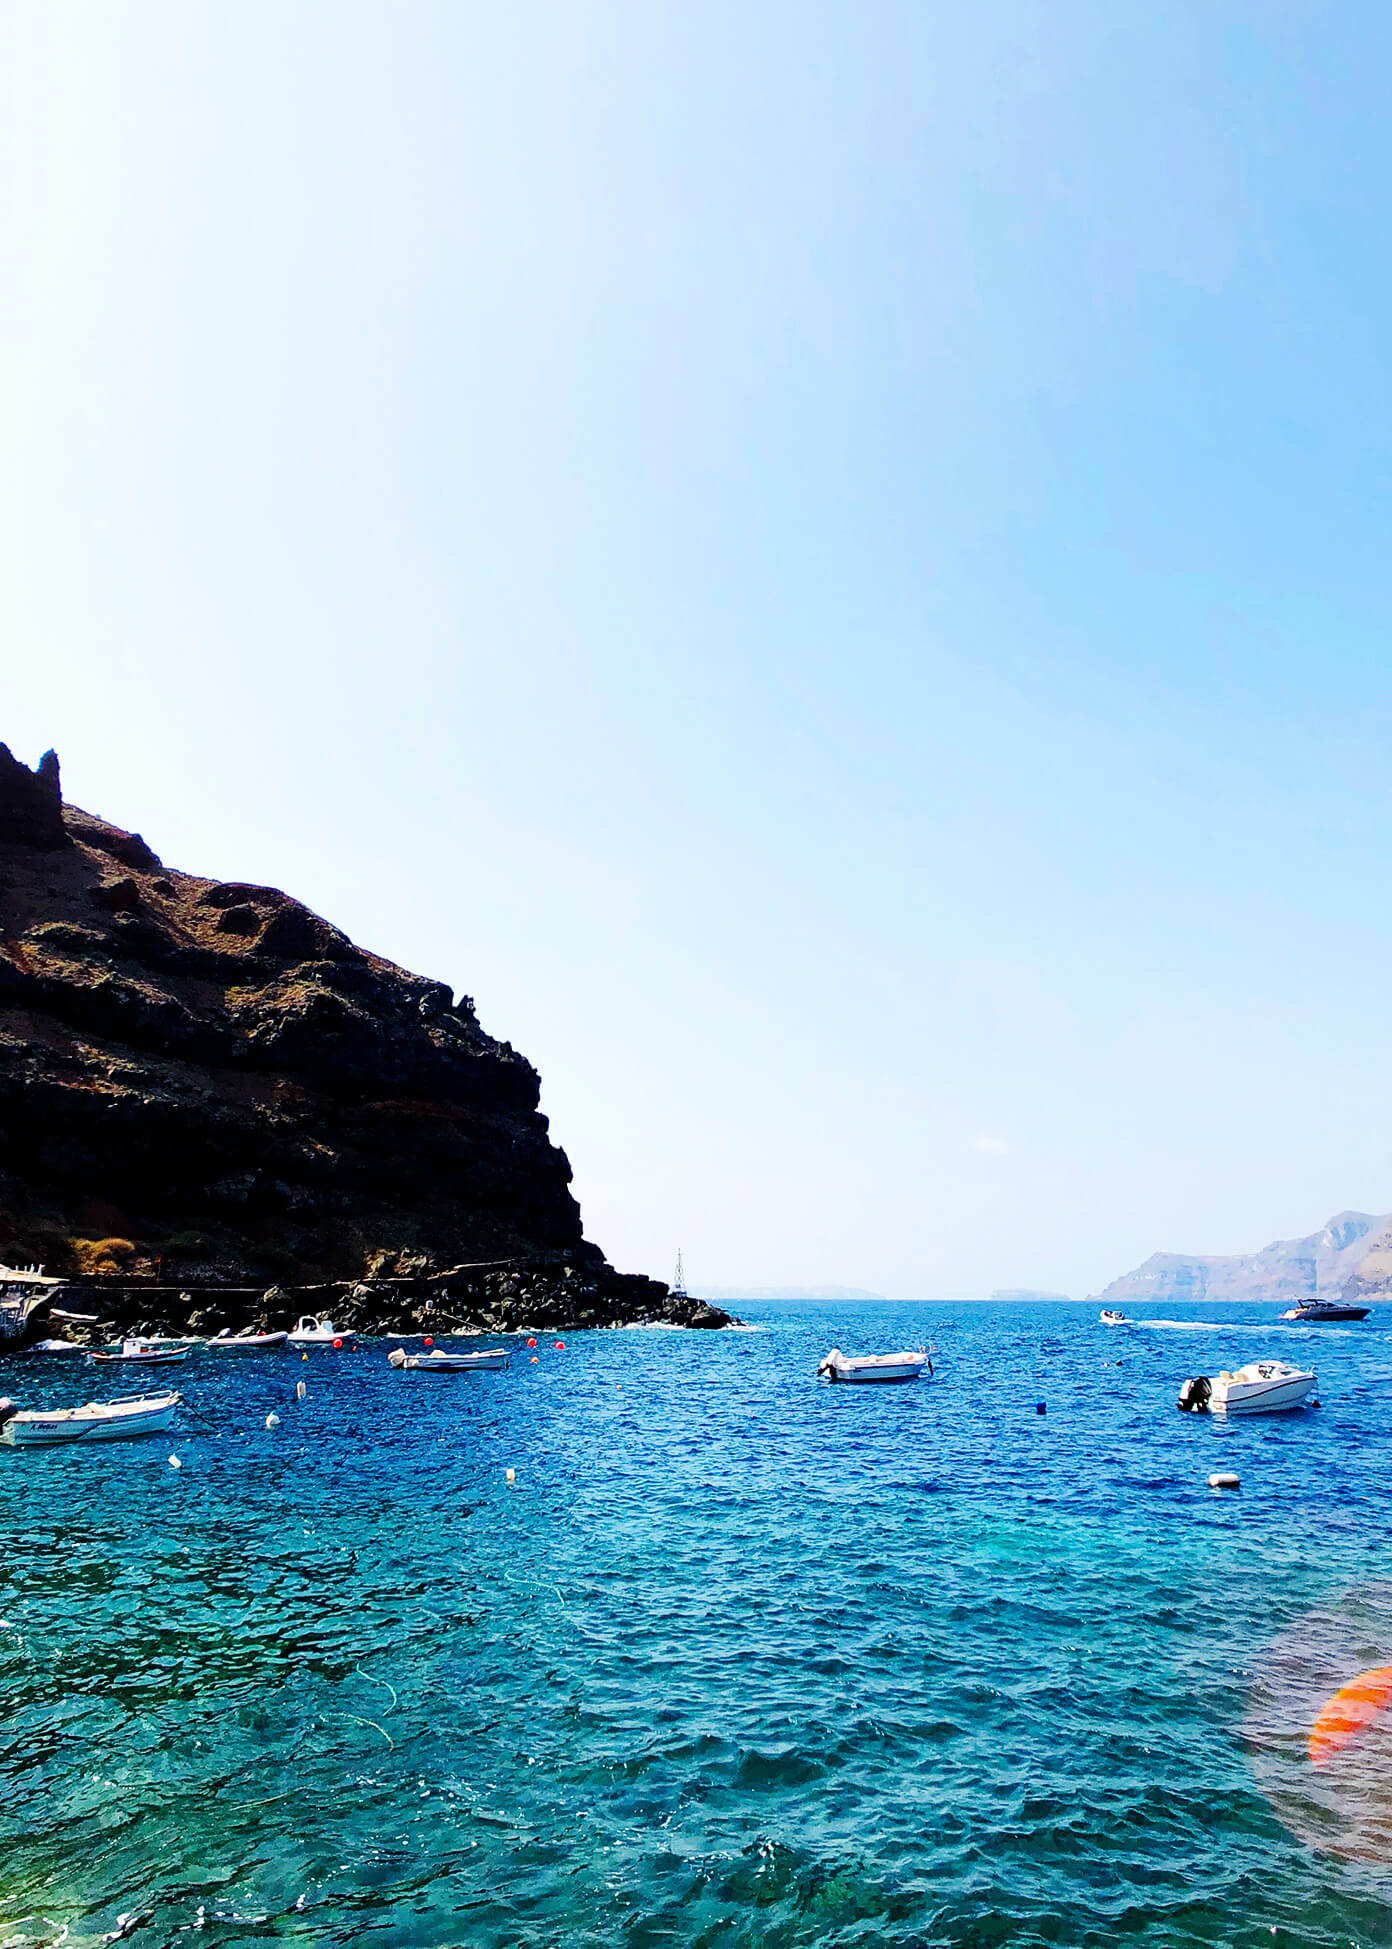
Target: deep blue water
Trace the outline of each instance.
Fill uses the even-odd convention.
[[[383,1343],[340,1356],[194,1357],[179,1378],[191,1408],[176,1435],[102,1448],[0,1453],[0,1944],[93,1943],[130,1911],[153,1911],[136,1943],[261,1942],[657,1949],[659,1945],[1392,1944],[1391,1766],[1376,1739],[1320,1803],[1302,1732],[1331,1683],[1392,1658],[1391,1331],[1376,1319],[1356,1329],[1100,1327],[1095,1306],[746,1306],[757,1333],[580,1333],[499,1375],[435,1382],[390,1371]],[[1319,1411],[1231,1425],[1175,1412],[1180,1380],[1267,1353],[1317,1357]],[[933,1338],[937,1378],[896,1389],[827,1388],[812,1379],[825,1349],[890,1350]],[[31,1404],[91,1398],[103,1385],[72,1361],[0,1362],[0,1388]],[[1217,1309],[1208,1321],[1273,1318],[1276,1308]],[[1240,1471],[1239,1495],[1206,1489],[1217,1468]]]

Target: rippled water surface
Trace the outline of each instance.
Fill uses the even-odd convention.
[[[1209,1324],[1104,1329],[1088,1306],[746,1307],[761,1332],[577,1334],[500,1374],[448,1381],[393,1373],[380,1344],[343,1356],[194,1356],[178,1378],[190,1405],[176,1434],[105,1448],[0,1453],[0,1832],[0,1943],[88,1943],[147,1911],[136,1940],[419,1945],[850,1945],[1392,1943],[1392,1876],[1376,1855],[1392,1823],[1346,1797],[1392,1795],[1378,1744],[1312,1793],[1302,1714],[1365,1664],[1392,1663],[1391,1330],[1241,1326],[1237,1308],[1205,1312]],[[1270,1353],[1319,1365],[1319,1411],[1228,1426],[1174,1411],[1181,1378]],[[887,1351],[932,1336],[940,1351],[934,1381],[893,1389],[819,1388],[811,1376],[826,1347]],[[8,1359],[0,1387],[34,1406],[103,1392],[78,1362]],[[1209,1492],[1210,1470],[1239,1471],[1239,1495]],[[1344,1852],[1343,1817],[1371,1846]]]

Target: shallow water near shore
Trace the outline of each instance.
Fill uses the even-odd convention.
[[[1300,1728],[1263,1726],[1264,1701],[1299,1694],[1301,1646],[1319,1646],[1312,1699],[1331,1672],[1379,1660],[1392,1560],[1392,1326],[1274,1329],[1275,1308],[1165,1309],[1169,1329],[1103,1328],[1088,1305],[749,1305],[758,1333],[577,1333],[516,1353],[509,1373],[448,1380],[392,1372],[383,1342],[342,1355],[194,1356],[174,1377],[189,1405],[177,1432],[135,1444],[0,1455],[1,1944],[94,1943],[126,1914],[151,1911],[134,1942],[438,1945],[852,1945],[1392,1943],[1392,1867],[1341,1847],[1339,1799],[1303,1822]],[[1232,1425],[1174,1410],[1181,1379],[1267,1354],[1319,1366],[1319,1410]],[[934,1381],[884,1390],[815,1385],[826,1348],[885,1351],[931,1338],[939,1348]],[[0,1361],[0,1390],[38,1406],[126,1391],[76,1360]],[[1392,1781],[1364,1774],[1338,1791],[1375,1796]],[[1239,1471],[1238,1495],[1206,1489],[1215,1469]]]

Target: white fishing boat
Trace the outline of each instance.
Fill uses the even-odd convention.
[[[505,1370],[509,1362],[509,1351],[502,1349],[468,1352],[447,1351],[438,1348],[417,1354],[409,1353],[398,1347],[388,1356],[389,1364],[399,1371],[425,1372],[439,1374]]]
[[[1111,1309],[1103,1309],[1100,1314],[1100,1323],[1112,1326],[1131,1323],[1125,1314]]]
[[[0,1264],[0,1343],[19,1340],[23,1335],[32,1315],[52,1299],[63,1283],[62,1279],[44,1274],[41,1267],[13,1268]]]
[[[8,1400],[0,1401],[0,1439],[11,1446],[49,1446],[76,1442],[121,1439],[161,1432],[169,1428],[182,1396],[168,1389],[160,1393],[119,1397],[113,1401],[60,1410],[19,1410]]]
[[[1239,1415],[1281,1412],[1304,1406],[1318,1384],[1315,1371],[1301,1369],[1280,1361],[1256,1361],[1232,1371],[1225,1370],[1212,1377],[1199,1375],[1186,1381],[1181,1389],[1178,1405],[1185,1411]]]
[[[847,1356],[834,1347],[818,1366],[817,1376],[831,1382],[897,1382],[917,1380],[925,1370],[932,1376],[932,1364],[926,1349],[877,1356]]]
[[[179,1364],[187,1360],[192,1349],[190,1345],[153,1341],[143,1338],[130,1338],[122,1341],[119,1351],[91,1351],[87,1357],[94,1362],[104,1364],[132,1364],[146,1366]]]
[[[330,1319],[319,1319],[313,1316],[302,1316],[287,1337],[289,1345],[305,1348],[318,1347],[331,1347],[337,1342],[341,1345],[351,1341],[354,1336],[350,1330],[337,1328]]]
[[[286,1348],[289,1336],[286,1331],[260,1333],[221,1334],[206,1341],[205,1345],[208,1351],[263,1352]]]

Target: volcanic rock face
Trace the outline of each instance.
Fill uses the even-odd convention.
[[[1317,1296],[1332,1298],[1341,1293],[1377,1293],[1378,1286],[1392,1284],[1392,1217],[1345,1211],[1331,1218],[1319,1232],[1297,1239],[1276,1241],[1254,1254],[1193,1256],[1157,1252],[1134,1271],[1114,1281],[1096,1298],[1110,1305],[1125,1302],[1279,1301],[1289,1304]]]
[[[0,1260],[43,1260],[51,1270],[234,1284],[417,1277],[488,1261],[494,1282],[512,1277],[539,1304],[562,1287],[601,1324],[620,1317],[676,1317],[662,1284],[617,1274],[584,1238],[566,1155],[549,1140],[536,1071],[513,1049],[481,1029],[471,1001],[358,948],[340,931],[276,888],[209,880],[165,867],[143,839],[63,803],[53,754],[33,774],[0,744]]]

